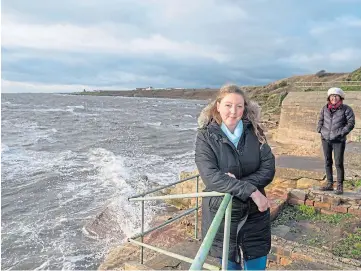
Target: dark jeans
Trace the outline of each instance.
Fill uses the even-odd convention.
[[[244,261],[244,270],[266,270],[267,258],[267,256],[263,256],[258,258],[246,261]],[[238,263],[232,261],[228,261],[228,266],[227,270],[242,270],[242,265]],[[222,259],[220,259],[220,263],[222,264]]]
[[[334,156],[335,164],[337,172],[337,182],[341,184],[343,183],[344,179],[344,154],[346,142],[345,141],[341,142],[336,142],[324,140],[322,138],[322,143],[325,160],[325,163],[326,175],[328,183],[333,183],[333,171],[332,167],[333,163],[332,156],[332,151],[334,152]]]

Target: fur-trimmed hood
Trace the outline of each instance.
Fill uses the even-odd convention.
[[[256,101],[249,101],[248,106],[247,104],[246,111],[244,117],[246,119],[253,123],[255,123],[258,125],[260,124],[261,112],[261,108]],[[209,112],[213,106],[216,101],[213,101],[207,105],[201,112],[199,117],[198,118],[198,127],[200,128],[204,128],[208,126],[208,125],[211,121]]]

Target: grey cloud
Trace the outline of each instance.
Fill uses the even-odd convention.
[[[195,63],[192,59],[186,59],[175,62],[170,58],[166,58],[156,55],[151,57],[141,58],[127,57],[121,58],[110,55],[106,56],[102,55],[74,54],[74,62],[64,62],[39,57],[25,60],[11,61],[9,60],[16,58],[16,51],[8,52],[3,60],[5,64],[6,68],[3,73],[3,78],[12,81],[32,82],[62,84],[80,84],[109,86],[118,85],[125,85],[131,87],[154,85],[156,87],[218,87],[227,82],[232,82],[242,84],[261,84],[268,80],[275,80],[281,77],[286,77],[289,72],[285,66],[277,63],[272,64],[250,63],[249,65],[237,66],[231,66],[204,59],[199,60]],[[59,53],[58,60],[63,59],[63,55]]]
[[[347,5],[336,1],[291,1],[272,0],[242,1],[228,0],[170,1],[166,0],[130,1],[109,0],[104,2],[93,0],[68,0],[52,2],[41,0],[28,2],[17,0],[2,2],[2,12],[7,16],[13,16],[22,22],[48,25],[53,23],[85,26],[96,26],[105,31],[111,29],[111,34],[115,37],[121,36],[129,39],[138,38],[146,39],[153,35],[158,35],[178,45],[190,42],[201,49],[216,48],[215,52],[226,56],[225,60],[217,62],[207,55],[189,54],[177,54],[177,50],[168,52],[160,50],[143,52],[92,51],[87,53],[80,51],[48,51],[44,49],[2,47],[3,55],[3,79],[16,81],[63,84],[116,85],[142,86],[152,84],[157,87],[175,86],[180,87],[217,87],[227,82],[233,82],[241,84],[259,84],[268,82],[295,74],[315,72],[320,69],[326,69],[332,71],[348,71],[358,67],[357,62],[361,60],[357,55],[352,59],[347,59],[347,51],[357,53],[357,47],[361,42],[361,35],[357,35],[354,27],[338,26],[339,32],[323,31],[314,36],[311,30],[342,15],[360,19],[354,4]]]

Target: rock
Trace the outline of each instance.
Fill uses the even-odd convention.
[[[141,175],[139,178],[139,180],[143,180],[143,181],[147,182],[149,179],[147,175]]]
[[[95,219],[85,224],[83,228],[83,233],[88,237],[94,239],[102,239],[106,238],[115,239],[124,239],[124,234],[118,221],[116,212],[108,205],[106,208],[97,215],[96,215]]]
[[[168,189],[167,188],[167,193],[170,194],[181,194],[196,193],[196,178],[194,178],[194,179],[186,181]],[[194,207],[196,203],[196,198],[188,198],[184,199],[178,199],[166,200],[167,203],[175,206],[181,209],[188,209]],[[180,176],[180,180],[195,176],[199,174],[197,170],[196,170],[192,172],[181,172]],[[198,192],[202,192],[202,191],[205,187],[200,177],[199,178],[199,183]],[[201,198],[199,198],[199,205],[201,201]]]
[[[293,198],[299,200],[305,201],[306,199],[306,195],[308,194],[304,191],[299,189],[294,189],[289,192],[290,199],[291,198]]]
[[[283,225],[279,225],[279,226],[272,228],[272,234],[282,238],[286,236],[289,232],[290,231],[290,227]]]

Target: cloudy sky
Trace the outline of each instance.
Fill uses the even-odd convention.
[[[174,0],[64,0],[60,1],[38,0],[2,0],[2,32],[2,92],[51,92],[78,91],[84,89],[130,89],[147,86],[160,87],[216,87],[229,82],[245,85],[266,83],[297,74],[314,73],[322,69],[332,72],[349,72],[361,66],[361,0]]]

